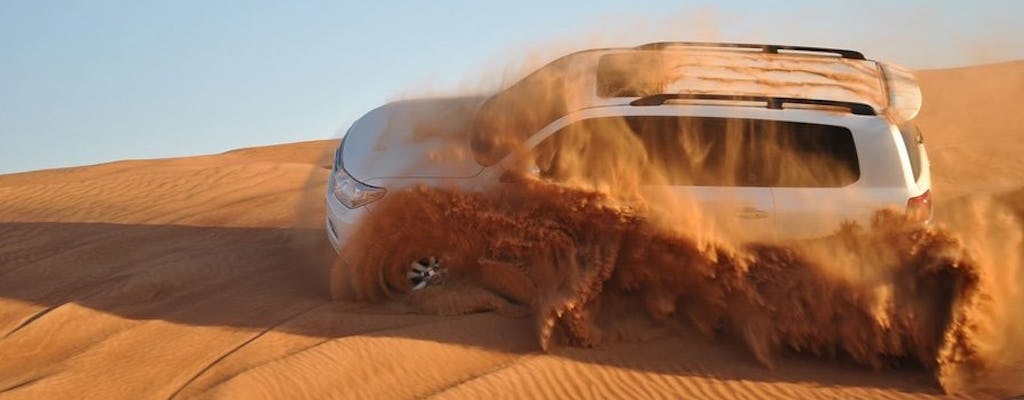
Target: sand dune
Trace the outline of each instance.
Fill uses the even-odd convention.
[[[926,100],[918,120],[926,138],[926,144],[930,155],[937,196],[941,198],[952,198],[971,193],[1002,193],[1019,189],[1024,183],[1024,159],[1021,155],[1021,136],[1024,131],[1024,115],[1018,101],[1024,93],[1024,61],[1016,61],[984,66],[934,71],[920,71],[918,77]]]
[[[531,321],[484,313],[446,317],[411,314],[401,305],[329,301],[324,268],[331,254],[323,236],[321,196],[335,140],[247,149],[203,157],[137,161],[0,176],[0,398],[405,398],[425,397],[512,398],[922,398],[943,394],[931,374],[914,366],[877,371],[842,360],[822,360],[800,355],[784,355],[771,370],[759,365],[742,346],[686,331],[591,349],[560,347],[540,353]],[[1004,197],[1024,216],[1024,119],[1015,100],[1024,94],[1024,61],[920,73],[926,103],[920,121],[931,156],[939,208],[967,194],[987,193]]]

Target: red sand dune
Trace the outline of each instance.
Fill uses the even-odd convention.
[[[942,395],[933,375],[917,366],[875,370],[847,361],[788,354],[776,358],[773,370],[760,365],[740,343],[712,340],[689,330],[587,349],[559,346],[544,354],[537,343],[534,321],[484,313],[445,317],[410,314],[404,305],[330,301],[325,271],[331,255],[323,236],[321,196],[335,140],[240,150],[212,156],[123,162],[0,176],[0,398],[409,398],[413,397],[562,398],[916,398]],[[939,210],[957,208],[964,195],[996,195],[1024,216],[1024,117],[1016,100],[1024,95],[1024,61],[919,73],[926,103],[920,119],[931,157]],[[983,381],[975,395],[1008,395],[1003,383],[1024,380],[1021,368]]]

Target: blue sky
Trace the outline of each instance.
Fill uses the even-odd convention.
[[[508,65],[535,64],[574,49],[611,45],[630,45],[659,40],[705,40],[775,42],[857,48],[874,58],[890,60],[915,68],[936,68],[1024,58],[1024,29],[1018,21],[1024,13],[1024,1],[646,1],[534,1],[495,2],[443,0],[423,1],[116,1],[0,0],[0,173],[96,163],[129,158],[150,158],[210,153],[248,146],[338,137],[360,114],[388,100],[425,94],[480,90],[497,84],[514,70]]]

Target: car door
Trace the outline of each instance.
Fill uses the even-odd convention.
[[[775,207],[771,189],[766,187],[695,186],[672,186],[668,189],[673,193],[678,205],[677,209],[684,214],[680,217],[700,219],[693,225],[702,231],[694,234],[714,234],[727,239],[741,242],[771,239],[774,235],[774,213]]]
[[[826,236],[836,232],[845,221],[868,222],[880,201],[872,196],[878,191],[857,187],[862,182],[863,173],[880,166],[860,164],[854,138],[849,128],[842,126],[809,123],[779,122],[772,134],[778,150],[772,166],[777,172],[770,177],[775,210],[775,228],[778,238],[806,238]]]
[[[875,210],[873,203],[865,201],[859,193],[838,188],[816,188],[778,187],[772,189],[775,201],[775,229],[779,238],[796,239],[821,237],[836,233],[844,222],[856,221],[860,223],[868,223]]]

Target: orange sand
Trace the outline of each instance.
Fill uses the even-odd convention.
[[[241,150],[218,155],[176,159],[136,161],[0,176],[0,398],[367,398],[462,397],[469,398],[606,397],[741,398],[911,398],[941,395],[933,374],[913,365],[879,371],[848,361],[789,354],[775,355],[772,369],[761,366],[741,342],[713,339],[685,327],[669,335],[641,329],[639,341],[614,342],[591,350],[559,345],[541,353],[534,319],[483,313],[444,317],[415,314],[403,303],[331,302],[325,272],[331,256],[323,234],[321,196],[335,140]],[[1024,119],[1015,100],[1024,95],[1024,62],[1017,62],[920,73],[926,103],[920,119],[932,160],[938,210],[967,209],[963,195],[996,195],[1024,213]],[[1005,381],[1024,381],[1024,371],[1017,369],[988,379],[972,393],[979,396],[1021,394],[1005,391]],[[999,283],[1018,291],[1019,278]]]

